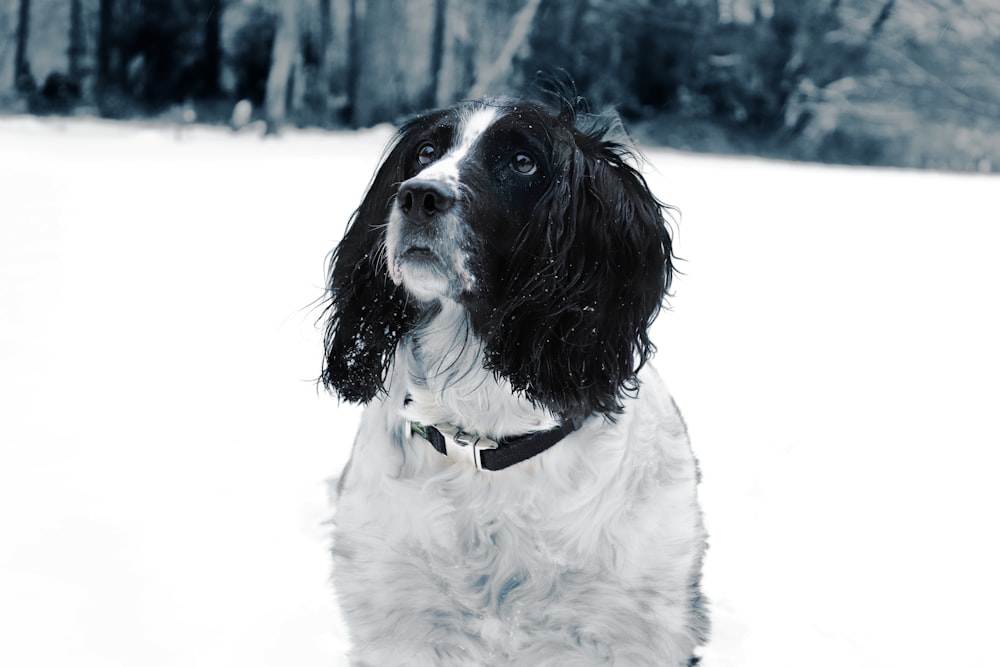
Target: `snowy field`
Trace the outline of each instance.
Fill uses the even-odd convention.
[[[345,462],[360,412],[316,391],[321,335],[315,328],[325,259],[361,196],[390,130],[332,134],[300,132],[269,140],[212,129],[173,130],[85,121],[47,123],[28,118],[0,118],[0,665],[237,667],[346,665],[346,644],[329,584],[327,482]],[[647,150],[650,182],[661,198],[683,209],[675,250],[684,258],[671,306],[656,322],[657,363],[684,413],[705,475],[701,493],[711,540],[704,581],[714,608],[714,640],[705,650],[705,667],[821,667],[909,665],[997,665],[1000,474],[1000,178],[822,167]]]

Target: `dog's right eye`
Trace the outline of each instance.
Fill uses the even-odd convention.
[[[417,161],[422,166],[426,166],[437,159],[437,152],[435,147],[431,142],[426,142],[418,148],[417,155]]]

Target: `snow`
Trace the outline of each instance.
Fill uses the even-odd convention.
[[[0,124],[0,665],[345,665],[346,642],[329,584],[327,487],[346,460],[360,412],[317,391],[321,333],[316,327],[326,259],[373,172],[389,128],[350,133],[289,132],[278,140],[208,128],[175,129],[80,120],[52,123],[14,116]],[[701,496],[711,538],[704,583],[714,608],[714,641],[705,649],[705,667],[996,664],[991,647],[999,592],[997,536],[1000,354],[997,177],[812,166],[647,150],[650,182],[660,197],[682,209],[675,248],[683,259],[671,306],[655,323],[656,363],[683,410],[704,475]]]

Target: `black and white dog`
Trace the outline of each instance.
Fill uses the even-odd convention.
[[[661,380],[646,362],[654,350],[646,331],[659,310],[671,278],[671,242],[662,205],[652,196],[626,148],[608,138],[613,119],[512,100],[485,100],[423,114],[402,126],[331,260],[323,382],[345,400],[368,405],[339,489],[333,546],[335,587],[352,638],[352,665],[570,666],[574,665],[681,666],[695,663],[694,650],[706,638],[707,622],[698,580],[706,541],[696,494],[698,474],[682,419]]]

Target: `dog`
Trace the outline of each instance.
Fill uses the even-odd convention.
[[[706,540],[696,489],[700,476],[679,411],[648,361],[654,350],[647,331],[663,304],[674,268],[667,208],[652,195],[626,143],[611,139],[619,125],[615,116],[585,113],[576,102],[547,103],[503,98],[472,101],[425,113],[401,126],[330,260],[323,383],[344,400],[366,405],[348,463],[338,483],[333,540],[333,583],[350,636],[352,666],[681,666],[695,664],[709,627],[699,580]]]

